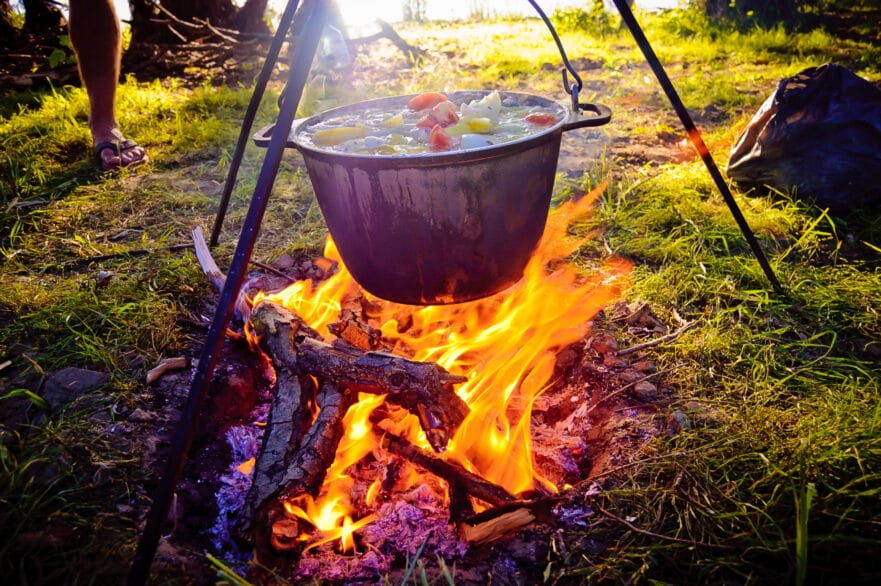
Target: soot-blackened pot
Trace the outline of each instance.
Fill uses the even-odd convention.
[[[542,235],[549,209],[563,131],[607,124],[612,114],[604,105],[580,104],[586,115],[541,96],[500,91],[503,100],[526,106],[538,106],[556,113],[558,121],[527,137],[501,144],[465,150],[405,155],[371,155],[343,153],[316,147],[303,137],[304,130],[323,120],[375,107],[404,109],[411,96],[385,98],[340,107],[294,122],[287,145],[301,152],[321,210],[341,256],[355,280],[367,291],[386,300],[415,305],[428,305],[464,302],[497,293],[519,280]],[[447,92],[449,99],[457,104],[482,99],[489,91]],[[255,137],[256,144],[267,147],[273,126],[262,129]]]

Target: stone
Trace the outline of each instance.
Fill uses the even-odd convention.
[[[625,368],[629,366],[629,362],[625,358],[612,355],[605,355],[603,361],[603,366],[613,369],[620,369]]]
[[[681,411],[675,411],[669,415],[666,421],[666,430],[665,432],[668,437],[672,437],[682,432],[682,431],[691,429],[691,424],[686,414]]]
[[[647,374],[654,373],[657,369],[656,365],[653,361],[645,360],[641,360],[631,364],[632,368],[639,372]]]
[[[134,422],[139,422],[143,423],[150,422],[156,419],[156,414],[145,410],[141,408],[137,408],[128,416],[128,420]]]
[[[641,381],[636,383],[633,390],[633,394],[642,401],[650,401],[656,398],[658,390],[657,386],[648,381]]]
[[[620,373],[619,376],[620,380],[625,383],[634,383],[643,379],[645,375],[632,369],[628,369]]]
[[[598,334],[591,340],[590,347],[597,352],[601,354],[608,354],[617,352],[619,348],[617,340],[613,336],[606,334]]]
[[[51,407],[56,410],[72,402],[87,392],[92,391],[106,384],[109,380],[109,374],[73,367],[66,367],[49,375],[43,387],[42,396]]]

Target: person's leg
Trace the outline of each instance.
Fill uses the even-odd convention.
[[[121,35],[119,23],[112,0],[69,0],[69,28],[71,43],[76,53],[80,75],[89,97],[90,105],[89,124],[94,146],[109,143],[120,144],[125,138],[119,129],[115,113],[115,96],[120,73],[121,45]],[[124,143],[121,147],[105,148],[98,152],[103,168],[108,169],[139,164],[148,160],[144,149],[139,146],[126,147]]]

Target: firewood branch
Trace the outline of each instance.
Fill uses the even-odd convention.
[[[314,398],[314,385],[301,385],[294,367],[275,360],[273,364],[276,375],[276,383],[261,449],[256,461],[252,484],[237,528],[244,539],[248,542],[256,514],[279,488],[286,472],[286,464],[300,447],[302,437],[311,414],[308,405]],[[279,335],[264,338],[267,352],[272,356],[272,344],[278,344],[280,340],[291,339],[300,326],[297,322],[275,324]]]
[[[383,352],[363,352],[345,344],[329,345],[317,340],[303,337],[297,341],[298,359],[302,369],[319,377],[327,377],[356,391],[387,395],[387,400],[403,407],[418,417],[432,447],[437,451],[443,450],[469,412],[467,405],[456,394],[452,384],[464,382],[464,378],[451,375],[438,365],[431,363],[421,363]]]
[[[193,230],[191,234],[193,242],[195,254],[203,272],[210,282],[218,291],[222,291],[226,281],[226,277],[215,262],[212,256],[205,240],[201,228],[197,226]]]
[[[410,462],[416,466],[428,471],[451,484],[462,488],[470,495],[495,506],[499,506],[516,501],[516,497],[503,488],[470,472],[457,463],[446,461],[427,453],[403,439],[393,434],[377,429],[377,434],[381,436],[381,446],[391,453]]]
[[[305,493],[316,496],[335,457],[337,448],[344,434],[343,419],[349,407],[353,404],[355,395],[330,382],[324,382],[320,387],[316,396],[316,402],[320,411],[317,417],[303,439],[301,446],[291,462],[287,463],[285,474],[281,477],[282,487],[276,495],[279,500],[287,500]]]
[[[381,437],[381,448],[443,479],[450,485],[451,503],[450,515],[463,539],[476,545],[494,542],[536,521],[554,524],[552,510],[561,499],[559,494],[532,500],[520,500],[503,488],[467,470],[458,464],[446,461],[424,451],[392,433],[386,432],[380,427],[374,431]],[[458,518],[451,504],[455,502],[455,511],[465,512],[471,509],[466,502],[467,496],[474,497],[493,506],[478,514],[469,514],[463,518]]]
[[[553,509],[563,498],[557,495],[526,501],[519,501],[500,505],[484,511],[461,521],[457,525],[460,536],[470,543],[479,545],[494,542],[534,522],[541,522],[551,525],[556,523],[553,514]]]
[[[274,359],[289,364],[295,364],[300,373],[332,381],[353,391],[387,395],[387,400],[401,406],[417,416],[429,442],[436,451],[442,451],[469,412],[467,405],[455,392],[454,385],[465,381],[465,377],[453,376],[437,364],[414,361],[383,352],[364,352],[342,342],[332,345],[323,343],[316,334],[306,332],[302,326],[293,338],[282,343],[273,342],[272,354]],[[264,301],[254,308],[251,317],[252,324],[261,323],[267,334],[273,335],[276,328],[275,323],[289,323],[300,320],[282,306]]]
[[[380,27],[380,31],[372,35],[348,40],[347,44],[354,49],[361,45],[371,43],[382,38],[387,38],[406,56],[411,63],[415,63],[427,54],[425,50],[407,43],[390,24],[380,19],[375,20]]]
[[[264,477],[274,479],[277,485],[266,484],[249,494],[249,498],[264,497],[263,502],[251,501],[247,510],[256,510],[252,524],[239,527],[245,540],[250,538],[245,526],[252,528],[251,535],[257,556],[261,563],[275,566],[296,563],[305,545],[298,537],[302,532],[301,523],[284,512],[284,502],[296,497],[306,495],[317,497],[325,477],[335,457],[337,448],[344,434],[343,419],[353,400],[354,394],[325,381],[316,392],[315,400],[320,412],[298,445],[278,446],[285,454],[280,461],[258,464]],[[294,436],[300,437],[295,420],[291,428]]]

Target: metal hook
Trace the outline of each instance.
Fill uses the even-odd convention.
[[[583,82],[569,60],[561,41],[555,29],[547,16],[534,0],[528,0],[544,22],[551,34],[558,48],[565,67],[562,71],[563,77],[563,86],[567,94],[573,96],[573,111],[579,111],[577,95],[580,90],[583,86]],[[570,85],[568,78],[567,69],[575,81],[575,85]]]
[[[564,90],[571,96],[571,108],[573,113],[579,113],[581,109],[579,103],[579,94],[581,86],[580,79],[579,79],[577,84],[570,84],[568,79],[567,70],[562,68],[562,73]]]

